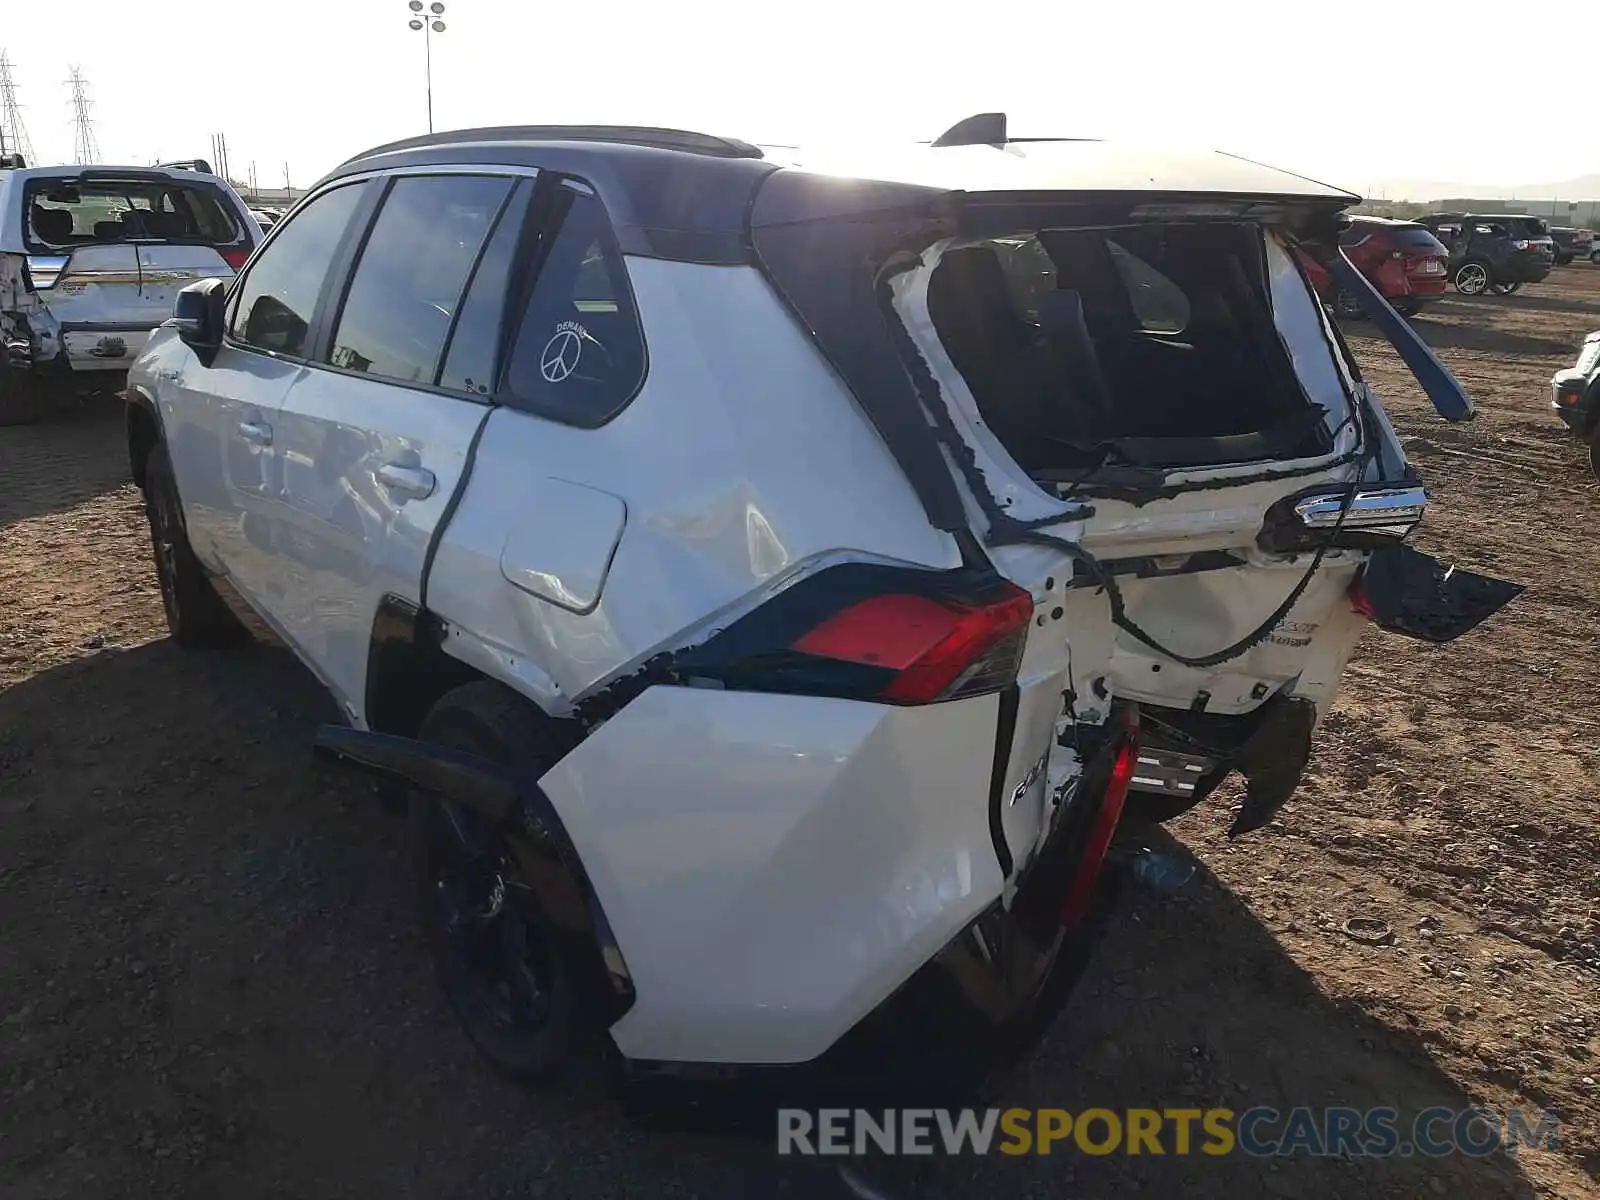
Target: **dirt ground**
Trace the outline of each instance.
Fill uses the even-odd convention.
[[[414,935],[398,828],[365,787],[312,764],[308,738],[327,708],[311,679],[279,649],[187,657],[166,639],[138,494],[126,478],[119,413],[103,407],[0,433],[0,1193],[7,1197],[661,1196],[718,1197],[848,1195],[831,1167],[774,1158],[765,1144],[641,1128],[600,1100],[532,1096],[489,1075],[445,1013]],[[1482,418],[1468,427],[1438,421],[1395,357],[1356,325],[1351,337],[1434,495],[1422,543],[1434,553],[1529,585],[1508,611],[1448,648],[1369,633],[1322,733],[1311,776],[1275,825],[1233,845],[1223,836],[1231,795],[1143,840],[1197,859],[1201,873],[1178,895],[1130,897],[1088,978],[1007,1102],[1051,1106],[1451,1105],[1552,1109],[1563,1122],[1558,1150],[1433,1161],[1080,1156],[870,1164],[880,1194],[898,1197],[1189,1196],[1600,1196],[1600,836],[1594,823],[1600,759],[1600,489],[1546,407],[1548,378],[1600,322],[1600,269],[1579,264],[1512,298],[1449,299],[1416,323],[1478,400]],[[1388,945],[1364,945],[1340,931],[1350,916],[1379,917],[1395,931]]]

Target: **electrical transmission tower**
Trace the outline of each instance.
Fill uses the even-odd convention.
[[[72,90],[71,104],[73,108],[74,144],[75,162],[82,164],[96,163],[100,157],[100,151],[94,135],[93,124],[90,116],[91,102],[87,93],[87,85],[79,68],[73,67],[68,83]]]
[[[15,85],[11,73],[11,65],[5,53],[0,50],[0,154],[21,154],[29,165],[37,165],[34,150],[22,120],[20,109],[16,99]]]

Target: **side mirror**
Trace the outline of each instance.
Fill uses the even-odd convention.
[[[222,344],[226,280],[211,277],[189,285],[180,290],[175,301],[172,322],[181,340],[193,350],[204,365],[209,366]]]

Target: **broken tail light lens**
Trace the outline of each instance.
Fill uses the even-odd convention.
[[[1034,607],[1030,594],[992,573],[964,569],[954,572],[920,571],[869,564],[844,564],[799,581],[699,646],[678,656],[678,673],[690,681],[709,678],[731,689],[825,695],[903,705],[926,704],[998,691],[1015,681]]]
[[[1140,734],[1137,710],[1133,710],[1127,716],[1101,803],[1088,834],[1082,855],[1062,903],[1059,915],[1060,924],[1069,928],[1079,924],[1088,912],[1098,876],[1121,816],[1136,773],[1139,756]]]
[[[1405,485],[1358,491],[1352,499],[1345,492],[1328,492],[1318,489],[1284,498],[1268,509],[1257,543],[1271,553],[1295,553],[1325,544],[1331,548],[1370,549],[1402,543],[1411,537],[1423,517],[1428,497],[1421,486]]]
[[[1370,620],[1376,620],[1376,610],[1371,599],[1367,593],[1365,586],[1364,575],[1358,575],[1349,589],[1348,597],[1354,611]]]

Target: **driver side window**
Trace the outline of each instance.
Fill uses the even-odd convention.
[[[228,336],[245,346],[298,358],[309,351],[309,332],[316,303],[340,242],[365,188],[360,184],[341,186],[313,199],[289,221],[251,265],[231,301]]]

